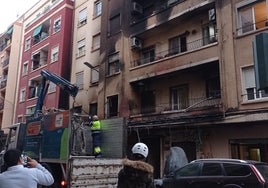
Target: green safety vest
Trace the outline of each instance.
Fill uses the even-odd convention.
[[[101,125],[99,120],[95,121],[93,121],[91,128],[92,131],[97,131],[101,130]]]

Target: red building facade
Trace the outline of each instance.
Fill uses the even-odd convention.
[[[36,6],[35,11],[28,18],[24,18],[30,20],[25,27],[23,39],[23,48],[21,60],[20,82],[18,88],[18,96],[16,114],[17,120],[18,122],[25,121],[27,117],[34,112],[37,100],[40,92],[42,79],[40,72],[43,69],[54,73],[68,80],[70,75],[71,67],[71,43],[73,23],[73,12],[74,2],[69,0],[58,0],[54,1],[40,1]],[[52,82],[49,87],[47,95],[45,98],[43,110],[56,109],[69,109],[69,97],[67,93],[63,91],[58,87],[57,88]]]

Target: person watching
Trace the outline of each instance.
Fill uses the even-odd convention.
[[[132,148],[132,160],[128,159],[124,159],[123,162],[123,169],[121,169],[118,175],[118,179],[117,188],[154,188],[153,175],[154,167],[149,164],[145,162],[146,159],[148,155],[148,148],[146,144],[140,142],[135,144]]]
[[[23,159],[20,151],[15,149],[11,149],[7,151],[6,151],[4,155],[4,162],[7,168],[7,170],[1,173],[0,176],[0,188],[37,188],[37,185],[49,186],[53,184],[54,183],[54,179],[51,173],[44,167],[35,160],[30,158],[31,157],[27,157],[27,167],[24,167],[23,163]]]

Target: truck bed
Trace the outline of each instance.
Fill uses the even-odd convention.
[[[75,187],[84,188],[116,188],[117,184],[118,174],[119,172],[122,168],[122,159],[102,158],[96,158],[89,156],[71,156],[69,163],[70,167],[69,182],[70,187],[75,188]]]

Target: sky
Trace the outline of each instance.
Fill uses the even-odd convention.
[[[18,17],[19,17],[28,10],[36,3],[40,0],[3,0],[5,1],[1,1],[0,12],[0,33],[1,33],[7,30],[10,25],[15,21],[16,21]]]

